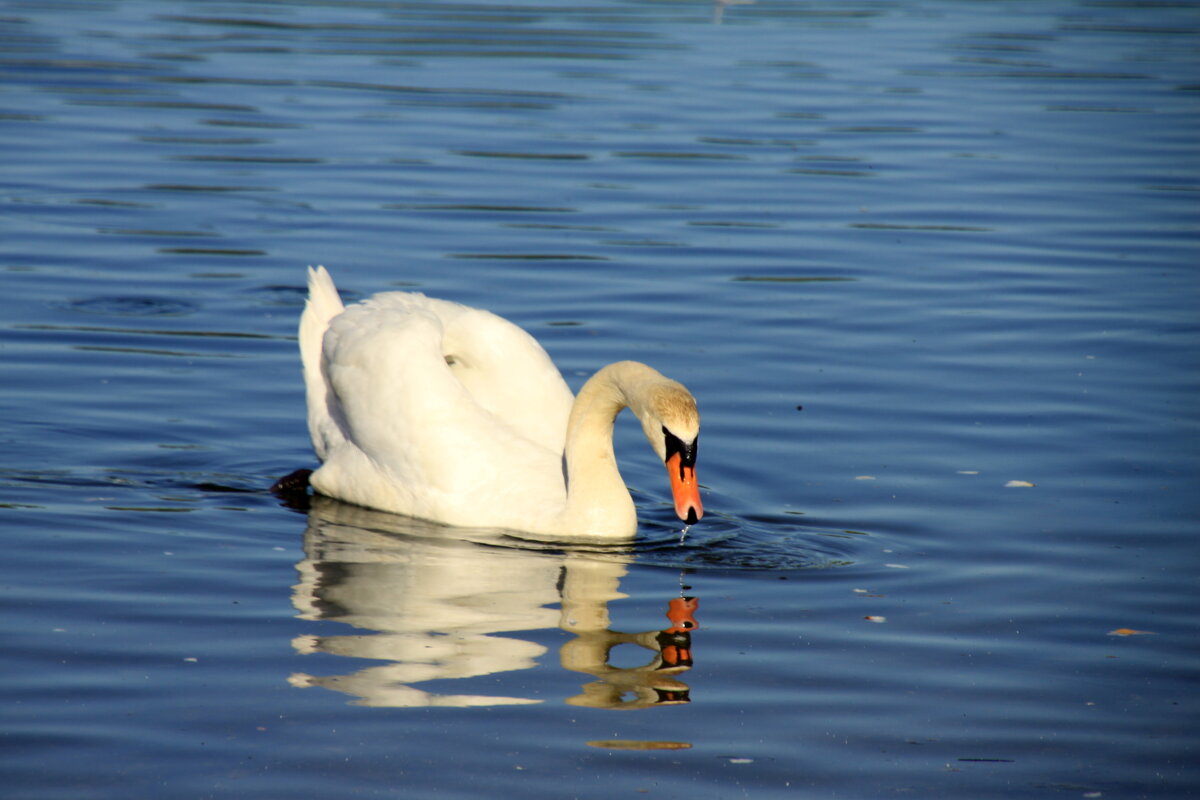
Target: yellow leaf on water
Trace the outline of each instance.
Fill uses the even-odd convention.
[[[1035,486],[1035,484],[1027,481],[1019,480],[1010,480],[1005,485],[1006,488],[1031,488]]]
[[[1107,635],[1114,636],[1150,635],[1155,635],[1154,632],[1138,630],[1129,628],[1120,628],[1109,631]]]
[[[671,741],[623,740],[599,740],[586,742],[587,745],[598,748],[620,750],[669,750],[690,749],[693,745],[687,742]]]

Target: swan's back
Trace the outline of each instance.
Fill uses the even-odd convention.
[[[310,297],[300,324],[301,349],[309,400],[309,425],[317,455],[325,464],[313,477],[314,486],[325,493],[365,505],[461,524],[472,524],[458,519],[462,498],[507,484],[496,475],[508,469],[519,486],[523,467],[542,478],[525,483],[538,502],[554,502],[564,490],[559,469],[573,396],[541,345],[522,329],[491,313],[416,293],[386,292],[343,309],[326,270],[310,270]],[[509,498],[477,496],[481,508],[506,504]]]
[[[523,329],[490,312],[416,293],[389,292],[376,295],[362,304],[362,315],[372,319],[378,314],[427,315],[436,320],[441,336],[439,353],[447,368],[479,407],[522,437],[560,454],[563,450],[567,423],[574,397],[554,364],[539,343]]]

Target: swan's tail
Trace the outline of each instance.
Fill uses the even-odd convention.
[[[328,271],[322,266],[308,268],[308,295],[299,330],[302,353],[307,354],[312,348],[306,346],[309,341],[316,341],[315,351],[319,354],[320,341],[331,319],[343,311],[344,307],[334,283]]]
[[[323,338],[331,320],[343,311],[344,307],[332,278],[324,266],[310,267],[308,269],[308,298],[299,324],[299,340],[307,398],[309,430],[317,456],[323,461],[327,452],[341,437],[341,432],[332,418],[326,379],[321,368]]]

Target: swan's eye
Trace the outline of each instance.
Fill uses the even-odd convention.
[[[666,455],[665,460],[669,460],[677,453],[680,457],[680,470],[686,467],[691,468],[695,467],[698,443],[698,437],[689,443],[685,443],[663,426],[662,431],[664,435],[666,448]]]

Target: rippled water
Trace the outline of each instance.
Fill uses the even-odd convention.
[[[1200,792],[1196,642],[1198,419],[1200,5],[1190,2],[618,2],[598,5],[360,2],[113,2],[9,2],[0,13],[0,420],[0,513],[6,556],[0,780],[6,797],[887,797],[1188,797]],[[637,357],[689,385],[703,411],[704,521],[681,533],[660,470],[630,420],[618,421],[618,452],[643,525],[629,545],[538,543],[507,532],[450,530],[318,499],[308,511],[286,508],[265,490],[278,475],[311,464],[294,336],[306,264],[327,264],[348,299],[405,287],[496,310],[542,340],[573,387],[605,362]]]

